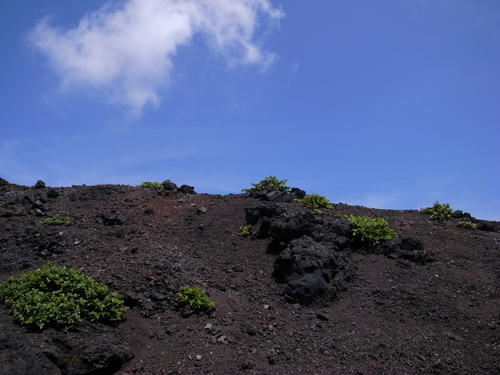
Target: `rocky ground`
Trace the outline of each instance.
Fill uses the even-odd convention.
[[[18,325],[7,307],[0,303],[0,374],[18,374],[250,374],[500,374],[500,223],[480,221],[477,229],[465,229],[458,224],[466,215],[441,222],[415,210],[381,210],[338,203],[327,215],[316,215],[284,196],[213,195],[197,194],[188,186],[175,190],[112,185],[49,188],[40,183],[33,187],[17,186],[0,179],[0,283],[13,275],[34,269],[50,261],[72,268],[82,268],[84,272],[122,294],[130,309],[121,323],[114,325],[85,322],[72,326],[58,325],[41,330]],[[367,246],[355,241],[348,223],[334,214],[351,214],[384,218],[400,237],[377,246]],[[179,308],[175,296],[181,286],[199,286],[218,304],[212,313],[199,313]],[[41,219],[58,213],[76,219],[73,226],[36,226]],[[237,236],[238,227],[252,223],[252,234],[246,237]]]

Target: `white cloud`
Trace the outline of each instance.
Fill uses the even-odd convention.
[[[111,102],[128,105],[136,114],[140,114],[145,104],[159,105],[158,89],[168,83],[169,73],[173,66],[172,59],[180,45],[188,45],[195,34],[203,35],[212,49],[223,56],[231,67],[241,64],[256,64],[265,69],[275,58],[274,54],[262,50],[259,42],[254,41],[254,34],[261,18],[266,20],[269,30],[278,23],[283,14],[280,9],[274,8],[268,0],[128,0],[120,7],[110,3],[99,10],[84,17],[76,28],[68,30],[51,27],[48,17],[40,22],[31,34],[31,41],[48,59],[61,79],[61,88],[84,87],[105,91]]]

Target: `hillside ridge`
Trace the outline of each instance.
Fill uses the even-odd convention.
[[[51,262],[80,270],[122,295],[129,309],[122,323],[114,325],[85,322],[70,326],[61,322],[41,331],[18,324],[7,307],[0,303],[0,374],[227,374],[231,373],[268,374],[500,374],[500,223],[477,219],[459,211],[448,221],[433,220],[418,210],[387,210],[337,203],[323,215],[314,215],[311,210],[270,191],[256,198],[248,194],[213,195],[196,193],[194,187],[183,185],[170,190],[119,185],[48,187],[40,181],[32,187],[11,184],[0,178],[0,281]],[[373,246],[356,241],[345,215],[383,217],[399,237]],[[205,290],[218,305],[212,313],[200,313],[178,307],[176,294],[182,286],[195,286]],[[37,225],[42,219],[58,214],[74,218],[74,225]],[[464,228],[458,223],[466,218],[478,224],[476,229]],[[238,228],[251,224],[250,236],[237,236]]]

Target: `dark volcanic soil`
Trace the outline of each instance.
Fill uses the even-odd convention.
[[[353,272],[346,289],[332,298],[325,297],[308,306],[285,302],[284,285],[276,283],[272,276],[275,255],[267,251],[270,240],[236,236],[238,228],[246,223],[245,209],[262,202],[246,195],[165,194],[163,190],[116,185],[37,189],[9,184],[3,180],[0,189],[0,283],[13,275],[35,269],[51,260],[60,265],[77,268],[124,295],[130,308],[123,322],[115,326],[85,322],[72,327],[54,327],[39,331],[18,325],[6,305],[0,304],[0,374],[7,374],[297,374],[500,374],[500,236],[498,223],[489,222],[489,231],[461,228],[458,219],[436,221],[416,210],[384,210],[338,204],[331,214],[351,214],[384,217],[399,236],[416,238],[424,243],[423,256],[413,259],[396,250],[379,254],[377,249],[346,249]],[[200,314],[176,308],[175,293],[185,285],[202,287],[218,304],[212,314]],[[74,226],[36,226],[42,212],[49,215],[61,214],[75,218]],[[286,211],[285,216],[308,210],[295,203],[279,203]]]

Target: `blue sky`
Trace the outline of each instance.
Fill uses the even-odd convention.
[[[378,208],[415,209],[430,206],[437,200],[483,219],[500,220],[500,2],[496,0],[312,0],[162,0],[109,2],[101,0],[1,0],[0,9],[0,176],[10,182],[31,186],[40,179],[50,186],[70,186],[74,184],[134,184],[169,179],[179,184],[193,185],[198,193],[234,194],[269,175],[288,180],[288,184],[339,202]]]

